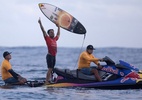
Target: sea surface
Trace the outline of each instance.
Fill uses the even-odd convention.
[[[89,88],[90,89],[84,88],[56,88],[36,87],[26,87],[18,86],[16,87],[0,88],[0,100],[140,100],[142,97],[142,89],[138,89],[120,90],[105,90]],[[12,52],[12,58],[10,61],[14,70],[21,75],[29,80],[44,80],[46,75],[47,69],[46,59],[47,49],[46,47],[0,47],[0,63],[1,63],[3,59],[2,55],[4,51],[7,51]],[[117,63],[120,59],[125,61],[141,69],[142,69],[142,48],[121,48],[114,47],[112,48],[98,48],[94,51],[94,55],[99,58],[102,58],[106,56],[110,57],[111,59]],[[61,47],[59,48],[58,49],[56,67],[61,68],[76,69],[77,67],[77,61],[80,53],[86,49],[84,48],[65,48]],[[4,84],[0,77],[0,85]]]

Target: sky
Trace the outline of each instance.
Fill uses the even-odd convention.
[[[0,13],[0,46],[10,47],[21,46],[46,46],[41,30],[39,26],[38,21],[39,17],[40,17],[44,27],[47,30],[51,28],[55,29],[55,34],[57,31],[57,29],[56,25],[49,20],[43,15],[38,6],[38,3],[48,3],[56,6],[66,11],[72,15],[83,24],[87,31],[86,36],[84,43],[84,47],[88,45],[88,44],[92,44],[95,47],[123,47],[142,48],[142,0],[1,0]],[[63,29],[61,29],[61,34],[60,38],[57,43],[59,47],[81,47],[84,37],[85,36],[72,33]]]

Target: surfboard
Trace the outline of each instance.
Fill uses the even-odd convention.
[[[86,30],[84,26],[74,17],[70,14],[60,8],[50,4],[46,3],[40,3],[38,4],[41,11],[48,19],[54,23],[59,23],[60,26],[64,29],[77,34],[85,34],[86,32]]]

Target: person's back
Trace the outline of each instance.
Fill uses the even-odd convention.
[[[8,60],[4,59],[1,66],[1,71],[2,79],[5,80],[9,78],[14,77],[7,71],[11,69],[12,69],[11,66],[11,65]]]

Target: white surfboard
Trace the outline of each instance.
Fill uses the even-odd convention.
[[[84,26],[75,18],[71,15],[65,11],[53,5],[46,3],[41,3],[40,2],[39,7],[42,12],[48,19],[54,23],[59,23],[61,27],[71,32],[78,34],[85,34],[86,32],[86,30]]]

